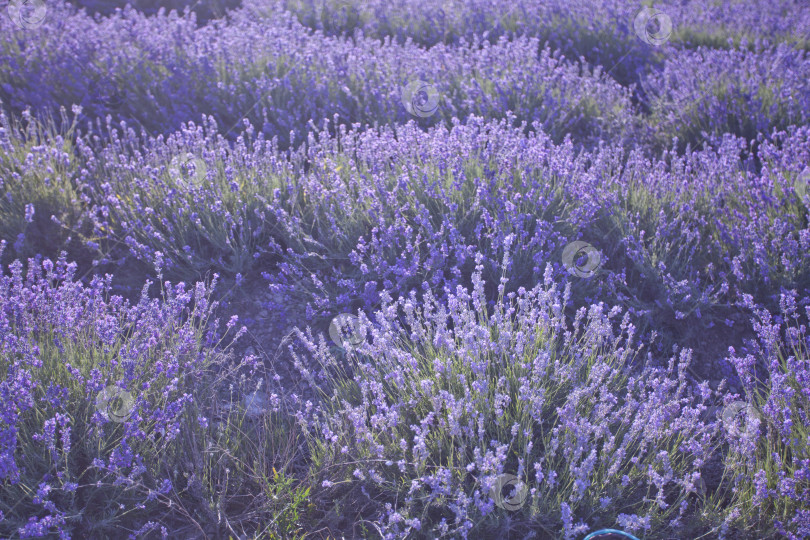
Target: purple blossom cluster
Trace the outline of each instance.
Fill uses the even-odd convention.
[[[809,5],[789,0],[738,2],[510,1],[206,0],[199,2],[10,0],[0,24],[0,537],[298,537],[314,532],[333,537],[428,538],[530,537],[578,539],[601,528],[621,529],[645,538],[802,538],[810,536],[810,334],[810,108]]]

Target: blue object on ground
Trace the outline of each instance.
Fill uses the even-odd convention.
[[[640,540],[629,533],[613,529],[603,529],[591,533],[587,536],[586,536],[584,540]]]

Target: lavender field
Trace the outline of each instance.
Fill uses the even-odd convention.
[[[613,540],[810,538],[810,1],[782,0],[257,0],[9,0],[0,20],[0,538],[275,539],[424,538]]]

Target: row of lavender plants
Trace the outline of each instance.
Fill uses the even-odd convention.
[[[391,2],[376,0],[355,3],[344,0],[286,0],[283,5],[309,27],[320,30],[329,35],[353,35],[358,29],[366,35],[382,39],[389,36],[400,42],[411,40],[425,46],[448,43],[483,35],[496,39],[503,35],[528,35],[551,41],[586,56],[607,61],[617,59],[606,56],[606,51],[623,54],[633,47],[636,37],[632,23],[642,5],[614,0],[600,0],[592,2],[564,1],[533,2],[529,0],[460,1],[444,0],[427,5],[417,0],[399,0]],[[809,13],[805,6],[790,0],[780,0],[772,2],[705,2],[697,0],[657,2],[649,5],[667,15],[673,27],[672,41],[688,46],[703,44],[724,47],[731,40],[766,38],[793,41],[804,45],[808,35],[806,30]],[[606,41],[606,47],[595,46],[600,39]]]
[[[461,1],[441,0],[427,5],[419,0],[400,0],[392,2],[373,0],[357,3],[346,0],[284,0],[283,6],[292,12],[302,24],[330,35],[352,36],[359,33],[380,39],[390,38],[401,43],[412,42],[428,47],[441,43],[454,43],[482,38],[494,41],[503,36],[531,36],[549,43],[569,57],[586,59],[589,63],[602,66],[623,84],[638,82],[647,67],[659,65],[661,58],[654,47],[639,46],[639,4],[613,0],[603,0],[587,2],[558,0],[539,2],[528,0]],[[761,40],[789,42],[807,50],[810,24],[810,9],[791,0],[771,2],[707,2],[699,0],[651,2],[655,12],[652,28],[641,28],[661,37],[660,41],[688,48],[704,45],[725,49],[742,43]]]
[[[202,28],[175,14],[148,17],[131,9],[97,22],[67,5],[55,4],[37,29],[19,29],[8,18],[2,22],[2,50],[7,59],[0,71],[0,98],[13,112],[32,107],[37,113],[58,116],[58,108],[83,104],[83,118],[91,121],[109,115],[155,134],[173,132],[184,122],[213,117],[224,134],[238,132],[245,117],[268,138],[277,137],[283,147],[304,141],[308,123],[336,116],[342,125],[398,124],[417,117],[425,127],[475,115],[498,119],[513,113],[517,122],[538,123],[558,141],[568,134],[577,142],[593,145],[600,140],[654,141],[665,147],[673,135],[693,144],[702,141],[705,134],[732,133],[748,136],[806,122],[810,91],[807,83],[810,63],[801,45],[787,38],[780,45],[761,38],[721,49],[682,48],[671,39],[659,48],[634,37],[631,48],[605,61],[565,47],[543,35],[503,35],[497,41],[473,34],[453,45],[438,44],[428,50],[410,41],[397,43],[370,36],[329,36],[309,30],[273,3],[249,5]],[[423,105],[404,89],[421,81],[435,94]],[[628,88],[616,83],[617,68],[639,73]],[[624,32],[633,32],[632,13],[625,13]],[[615,28],[615,20],[594,18],[607,28]],[[414,106],[425,114],[413,114]]]
[[[467,123],[424,131],[414,123],[376,130],[323,129],[309,135],[307,144],[295,151],[283,151],[248,128],[232,147],[212,125],[189,127],[164,141],[111,129],[111,143],[95,145],[92,137],[74,137],[71,154],[61,153],[64,184],[54,188],[52,159],[22,159],[29,150],[25,132],[5,140],[18,156],[7,188],[18,204],[9,210],[10,236],[25,235],[33,218],[61,204],[55,194],[70,193],[73,213],[52,220],[54,229],[77,233],[102,264],[136,260],[151,266],[158,250],[178,277],[193,281],[212,269],[230,276],[262,271],[275,289],[306,299],[311,317],[350,307],[374,308],[383,290],[400,295],[415,287],[440,291],[469,282],[474,255],[482,254],[491,276],[502,256],[505,239],[513,234],[521,252],[509,270],[518,286],[539,280],[547,261],[554,262],[556,279],[569,279],[559,254],[572,240],[588,240],[601,250],[600,278],[579,287],[587,301],[598,297],[631,304],[636,315],[650,315],[654,304],[678,320],[711,326],[713,309],[738,302],[743,293],[755,295],[757,304],[772,300],[781,287],[802,286],[807,278],[808,228],[802,190],[796,190],[810,156],[807,126],[751,141],[728,135],[715,146],[680,154],[672,150],[656,158],[612,144],[587,153],[569,143],[557,144],[540,130],[527,135],[507,121],[493,122],[474,117]],[[29,197],[33,191],[43,198],[41,211]],[[641,291],[653,288],[654,297],[645,303]],[[65,145],[62,137],[54,137],[52,145]]]
[[[186,121],[200,121],[205,114],[213,117],[223,132],[240,129],[243,116],[249,118],[267,138],[278,137],[283,145],[301,143],[308,122],[338,115],[342,123],[382,124],[402,123],[411,117],[401,91],[410,83],[424,80],[438,92],[439,102],[432,105],[422,123],[429,125],[475,114],[498,118],[511,111],[523,118],[545,119],[544,128],[561,138],[566,132],[586,138],[598,133],[621,136],[631,123],[629,93],[601,72],[543,48],[537,39],[506,41],[484,47],[474,42],[463,47],[426,49],[380,42],[373,38],[353,40],[314,35],[288,14],[274,10],[260,18],[249,9],[236,13],[231,24],[220,22],[199,29],[190,21],[173,17],[147,17],[133,11],[96,23],[92,19],[64,8],[35,31],[23,31],[4,20],[4,48],[11,60],[1,76],[3,101],[15,111],[30,105],[41,113],[82,103],[86,119],[104,118],[107,113],[158,134],[173,131]]]
[[[251,1],[208,23],[174,13],[147,15],[132,8],[96,19],[51,1],[37,29],[3,18],[0,46],[0,262],[0,536],[5,537],[465,537],[579,538],[600,527],[621,528],[643,538],[801,538],[810,536],[810,337],[810,168],[810,61],[801,25],[809,11],[789,2],[661,4],[674,32],[659,44],[643,40],[633,22],[641,6],[612,2],[451,2],[428,8],[408,0],[393,2]],[[306,323],[282,339],[275,355],[244,348],[253,323],[229,312],[232,291],[241,289],[263,308]],[[360,315],[351,340],[342,340],[329,322],[340,312]],[[574,244],[587,259],[566,260]]]

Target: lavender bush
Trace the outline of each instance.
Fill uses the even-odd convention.
[[[805,299],[797,299],[795,294],[783,294],[780,299],[780,312],[777,318],[765,310],[756,310],[755,327],[759,341],[750,344],[739,357],[732,347],[730,359],[745,383],[745,399],[754,406],[752,411],[735,420],[726,428],[729,450],[726,465],[733,504],[726,506],[723,530],[730,524],[755,520],[761,522],[769,534],[780,534],[792,539],[804,538],[810,533],[810,515],[807,510],[810,500],[810,450],[807,423],[810,406],[808,379],[810,375],[810,357],[806,323],[810,312]]]
[[[238,402],[242,392],[249,392],[258,367],[255,356],[233,363],[231,345],[245,330],[236,331],[234,318],[220,331],[212,315],[217,304],[209,299],[214,286],[200,283],[188,291],[184,284],[165,284],[159,300],[147,296],[151,283],[147,283],[136,305],[109,294],[111,276],[94,278],[87,286],[75,280],[75,264],[59,261],[28,262],[27,272],[18,260],[0,282],[2,351],[0,480],[3,484],[0,528],[4,537],[36,537],[54,533],[65,538],[116,534],[129,529],[136,538],[151,531],[178,527],[212,531],[226,526],[216,512],[232,512],[236,505],[244,512],[229,527],[259,526],[271,513],[276,521],[267,530],[288,534],[296,530],[295,516],[307,493],[284,475],[289,448],[278,398],[274,395],[266,412],[276,416],[251,426]],[[231,380],[230,400],[210,402]],[[254,492],[246,503],[245,492]],[[253,446],[245,443],[252,436]]]
[[[480,263],[471,292],[459,286],[443,305],[429,293],[392,300],[386,297],[373,322],[365,317],[362,333],[368,340],[341,360],[311,334],[299,333],[306,354],[292,352],[303,377],[323,394],[323,402],[300,420],[311,428],[321,466],[330,473],[322,482],[338,492],[354,485],[379,508],[382,536],[479,537],[510,531],[544,531],[544,535],[569,538],[606,526],[619,525],[642,534],[694,534],[682,517],[695,503],[700,470],[711,453],[714,426],[699,419],[712,392],[705,383],[695,394],[684,377],[691,355],[687,350],[671,358],[668,369],[645,368],[631,373],[642,352],[633,346],[635,329],[627,315],[599,304],[578,311],[571,326],[564,314],[571,290],[559,291],[548,266],[541,286],[504,295],[506,278],[501,279],[497,305],[488,311]],[[515,507],[504,509],[493,487],[504,474],[514,475],[525,502],[510,498]],[[634,508],[630,515],[619,508]]]

